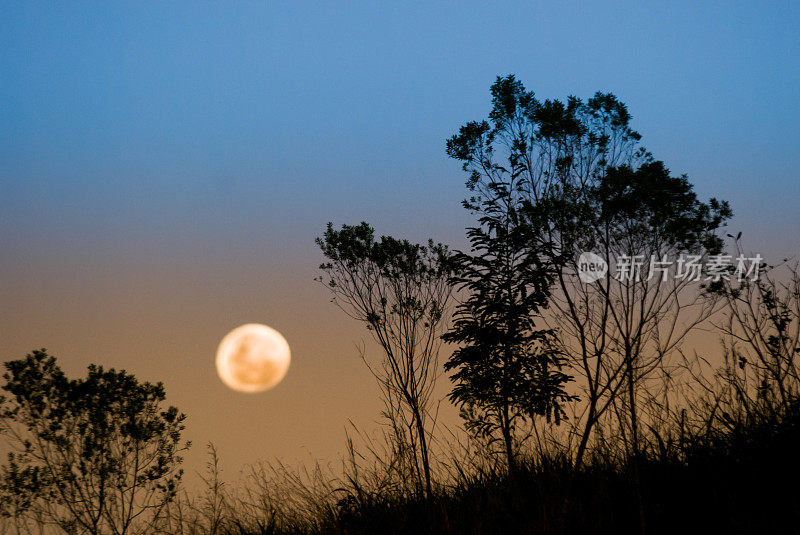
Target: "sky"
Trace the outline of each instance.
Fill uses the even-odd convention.
[[[46,347],[71,375],[80,375],[91,362],[128,370],[143,380],[164,381],[169,401],[188,414],[186,437],[196,442],[185,463],[188,472],[202,469],[204,443],[214,441],[229,475],[260,459],[334,459],[344,448],[345,429],[351,421],[367,431],[375,430],[380,405],[372,378],[359,360],[356,345],[369,334],[330,304],[326,289],[314,281],[321,258],[314,241],[327,224],[370,222],[378,232],[418,240],[432,238],[462,247],[471,216],[461,208],[465,176],[444,151],[445,140],[467,121],[487,117],[490,86],[498,75],[514,74],[541,98],[589,97],[597,90],[614,92],[629,108],[646,147],[676,174],[687,174],[700,196],[728,199],[735,213],[730,230],[743,231],[745,246],[773,260],[800,253],[800,152],[798,143],[800,68],[800,6],[793,2],[558,2],[19,2],[0,4],[0,359],[19,359],[34,348]],[[266,323],[282,332],[292,347],[292,366],[284,381],[268,393],[247,396],[227,389],[216,376],[213,358],[220,339],[232,328],[248,322]]]

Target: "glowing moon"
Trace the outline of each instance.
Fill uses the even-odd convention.
[[[278,384],[287,373],[290,363],[290,348],[284,337],[277,331],[265,325],[257,324],[245,324],[233,330],[222,339],[216,354],[216,365],[218,374],[223,383],[229,387],[240,392],[253,393],[267,390]]]

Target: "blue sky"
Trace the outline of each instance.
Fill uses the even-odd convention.
[[[597,90],[613,91],[628,104],[647,146],[677,172],[688,172],[700,192],[730,198],[749,225],[764,205],[779,206],[787,219],[770,216],[783,229],[797,223],[798,157],[796,130],[800,113],[795,94],[800,83],[799,9],[794,3],[596,2],[422,2],[418,3],[194,2],[4,3],[0,35],[3,111],[0,120],[1,220],[16,245],[57,232],[134,234],[139,227],[145,235],[162,227],[188,230],[193,240],[217,239],[248,228],[259,221],[272,221],[288,232],[311,232],[322,218],[359,217],[357,206],[374,219],[388,217],[387,224],[402,224],[406,210],[416,210],[429,227],[436,224],[436,214],[454,215],[463,184],[457,165],[444,157],[443,142],[464,121],[486,115],[489,86],[497,74],[515,73],[541,97],[588,96]],[[34,203],[43,212],[36,223],[23,216]],[[460,226],[443,224],[442,233],[449,239]],[[209,215],[198,227],[197,213]]]

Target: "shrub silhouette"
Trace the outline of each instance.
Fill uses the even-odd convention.
[[[68,533],[149,533],[165,506],[175,495],[182,476],[180,452],[187,447],[180,439],[185,417],[175,407],[161,408],[166,393],[162,384],[140,383],[132,374],[91,365],[85,378],[69,379],[45,349],[28,354],[26,358],[5,363],[5,394],[0,400],[0,419],[3,435],[13,449],[0,475],[0,490],[2,497],[2,515],[17,523],[18,529],[31,524],[56,526]]]

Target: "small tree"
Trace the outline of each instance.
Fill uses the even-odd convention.
[[[343,225],[338,231],[329,223],[323,237],[316,240],[327,260],[320,267],[324,274],[319,279],[333,294],[333,302],[350,316],[364,323],[384,352],[381,370],[367,364],[382,387],[386,405],[385,416],[390,420],[401,456],[406,443],[410,446],[416,479],[430,496],[432,490],[429,448],[431,397],[438,374],[438,354],[442,322],[451,291],[447,281],[450,274],[450,260],[447,247],[430,242],[425,246],[385,236],[376,241],[373,230],[366,222],[356,226]]]
[[[726,305],[723,319],[715,325],[723,334],[726,363],[724,370],[728,405],[751,409],[755,412],[778,409],[784,413],[790,411],[800,396],[800,263],[771,266],[759,263],[758,270],[743,276],[743,268],[736,274],[734,269],[721,280],[719,286],[710,289],[723,296]],[[745,258],[737,241],[738,258]]]
[[[166,505],[176,494],[182,475],[180,453],[190,445],[180,441],[185,416],[174,407],[160,408],[166,396],[162,384],[141,383],[131,374],[90,365],[85,379],[69,380],[53,358],[41,349],[23,359],[6,362],[5,384],[1,388],[8,394],[0,398],[0,431],[12,448],[7,463],[0,472],[0,494],[2,498],[2,515],[13,518],[17,523],[56,526],[67,533],[114,534],[149,533]]]
[[[540,416],[559,422],[564,415],[563,404],[572,398],[563,390],[570,377],[560,371],[565,359],[551,344],[551,331],[535,327],[540,307],[545,306],[552,274],[532,248],[531,228],[521,221],[514,199],[514,183],[495,182],[491,185],[495,196],[481,200],[480,226],[467,230],[473,254],[457,254],[458,273],[451,282],[467,293],[467,299],[457,307],[453,328],[442,337],[445,341],[463,344],[445,365],[445,370],[457,370],[451,378],[456,383],[449,398],[460,407],[468,429],[493,442],[500,433],[509,472],[515,472],[515,432],[518,422]]]

